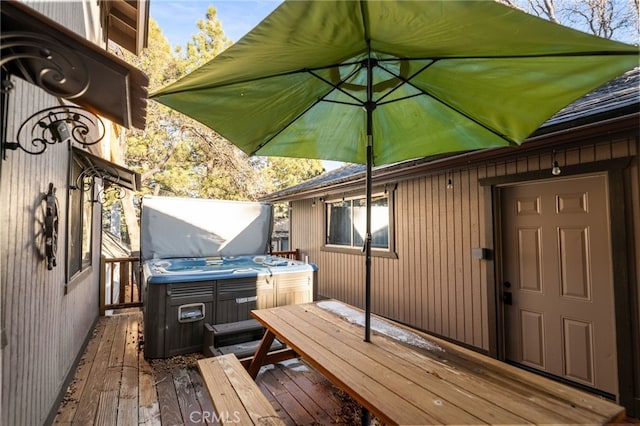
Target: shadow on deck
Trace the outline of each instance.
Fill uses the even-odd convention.
[[[146,360],[140,344],[143,334],[143,322],[141,312],[100,317],[59,409],[54,424],[135,425],[139,424],[168,425],[218,425],[210,398],[204,386],[196,365],[202,354],[192,354],[161,360]],[[324,377],[301,360],[296,359],[262,368],[255,381],[287,425],[358,424],[360,412],[358,406],[343,392],[336,388]]]

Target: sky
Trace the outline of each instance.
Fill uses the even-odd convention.
[[[205,17],[208,6],[212,5],[217,9],[218,18],[227,37],[236,42],[276,8],[282,2],[278,0],[215,0],[211,1],[203,0],[151,0],[150,5],[150,15],[159,25],[172,47],[185,46],[187,42],[191,40],[191,36],[197,32],[196,22]]]

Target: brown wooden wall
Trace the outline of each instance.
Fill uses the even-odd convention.
[[[496,315],[494,261],[472,259],[472,247],[493,247],[493,226],[491,190],[479,184],[480,179],[548,169],[551,178],[551,150],[542,153],[510,158],[496,162],[487,161],[464,168],[397,182],[395,194],[395,232],[397,259],[374,257],[372,261],[372,308],[374,312],[424,330],[491,352],[495,351]],[[324,211],[322,203],[312,206],[312,199],[291,202],[291,247],[301,249],[301,256],[309,255],[309,261],[318,264],[319,295],[339,299],[358,306],[364,307],[364,256],[322,251]],[[632,157],[632,163],[625,171],[625,192],[629,238],[629,261],[630,277],[636,290],[635,299],[635,313],[639,302],[637,294],[640,256],[632,247],[640,247],[640,198],[638,164],[635,157],[640,149],[638,137],[630,136],[621,139],[601,142],[584,142],[578,147],[558,149],[557,158],[561,166],[584,164],[618,158]],[[451,176],[454,188],[446,189],[446,183]],[[637,327],[633,333],[638,337]]]
[[[2,343],[0,369],[2,385],[0,425],[34,425],[43,424],[55,403],[65,380],[98,314],[98,275],[100,240],[100,205],[94,205],[93,269],[69,283],[70,291],[65,295],[67,185],[67,175],[70,153],[67,143],[49,147],[44,154],[33,156],[20,151],[8,151],[6,160],[2,160],[0,179],[0,317],[5,342]],[[14,77],[15,88],[11,95],[9,109],[8,140],[14,140],[19,125],[31,114],[43,108],[56,105],[57,101],[38,88]],[[60,208],[58,254],[57,266],[51,271],[47,270],[42,233],[43,211],[42,197],[47,193],[49,181],[55,184]],[[40,2],[32,5],[35,9],[79,33],[84,28],[81,3]]]

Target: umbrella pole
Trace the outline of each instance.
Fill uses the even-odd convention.
[[[371,305],[371,220],[371,214],[372,170],[372,136],[368,134],[367,153],[366,180],[366,223],[365,246],[365,335],[364,342],[370,342],[370,327]]]
[[[365,252],[365,335],[364,342],[370,342],[371,291],[371,242],[372,238],[371,231],[371,210],[372,176],[373,152],[373,131],[372,127],[373,115],[376,105],[373,99],[373,71],[374,61],[371,57],[366,60],[367,74],[367,101],[364,106],[366,110],[366,121],[367,133],[366,138],[367,142],[366,153],[367,157],[366,172],[366,217]]]

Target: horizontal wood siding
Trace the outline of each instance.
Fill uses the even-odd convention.
[[[467,168],[400,181],[395,192],[395,232],[397,259],[374,257],[372,261],[372,309],[376,313],[407,324],[487,351],[491,350],[490,336],[495,336],[495,287],[492,261],[472,259],[472,248],[493,248],[491,196],[479,183],[479,179],[550,169],[553,157],[548,152],[471,165]],[[292,201],[291,246],[299,249],[318,265],[319,295],[338,299],[364,308],[364,257],[359,254],[349,254],[320,251],[323,241],[324,206],[317,201],[314,208],[311,200]],[[561,167],[612,159],[636,156],[638,149],[638,138],[629,137],[606,142],[586,143],[578,147],[557,150],[557,158]],[[635,160],[627,172],[629,219],[633,224],[635,247],[640,247],[640,210],[638,200],[638,166]],[[640,261],[636,250],[635,259],[630,259],[640,271]],[[452,179],[453,188],[447,189],[447,180]]]
[[[98,314],[98,274],[100,239],[100,205],[94,207],[93,271],[74,283],[72,291],[65,296],[67,185],[67,171],[70,155],[67,143],[48,147],[44,154],[33,156],[20,151],[8,151],[6,160],[2,160],[0,180],[0,310],[1,326],[6,336],[6,344],[2,349],[1,368],[2,384],[0,425],[36,425],[44,422],[54,405],[65,380]],[[57,105],[57,100],[38,88],[14,77],[15,88],[11,94],[9,109],[8,140],[14,140],[19,126],[28,116],[43,108]],[[59,233],[57,267],[48,272],[44,254],[44,240],[42,226],[44,219],[43,199],[51,182],[56,186],[59,205]],[[75,30],[83,28],[81,3],[39,2],[30,5],[63,25],[75,24]]]

